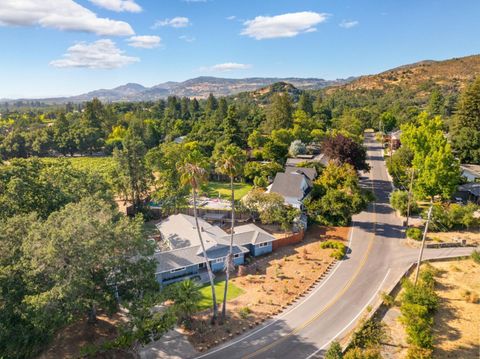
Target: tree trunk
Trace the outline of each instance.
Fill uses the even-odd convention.
[[[198,221],[196,198],[196,188],[192,186],[193,201],[194,215],[197,231],[201,245],[204,258],[205,261],[211,287],[212,293],[213,309],[213,313],[211,321],[213,325],[216,322],[218,309],[217,304],[215,290],[214,278],[205,248],[205,247],[201,233],[201,230],[199,226]]]
[[[231,199],[231,231],[230,240],[229,253],[226,259],[226,264],[225,268],[226,276],[224,292],[222,311],[222,322],[224,322],[226,317],[226,307],[228,288],[229,275],[231,270],[230,266],[233,261],[233,246],[234,234],[235,214],[234,191],[233,180],[233,176],[230,177]]]
[[[97,320],[97,314],[96,305],[93,303],[92,302],[88,315],[88,323],[91,324],[95,324]]]

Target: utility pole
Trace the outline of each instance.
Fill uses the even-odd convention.
[[[421,247],[417,263],[416,273],[415,278],[414,285],[416,286],[418,279],[419,274],[420,266],[422,259],[424,249],[426,238],[427,233],[433,207],[433,203],[431,205],[428,212],[427,221],[425,225],[425,227],[423,235]]]
[[[406,227],[408,227],[409,221],[410,212],[411,200],[413,184],[414,176],[414,169],[412,166],[411,171],[411,177],[410,182],[408,195],[407,210],[406,223]]]

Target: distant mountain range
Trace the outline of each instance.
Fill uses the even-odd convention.
[[[156,100],[173,95],[184,97],[189,97],[206,98],[211,92],[216,96],[227,96],[236,94],[241,92],[254,91],[279,82],[284,82],[289,83],[299,89],[319,89],[331,86],[343,85],[353,80],[355,78],[332,80],[327,80],[315,78],[256,78],[234,79],[211,77],[200,77],[180,82],[166,82],[150,87],[145,87],[136,83],[130,83],[111,89],[102,89],[75,96],[66,97],[35,99],[17,99],[19,100],[3,99],[0,101],[4,102],[25,101],[29,102],[33,101],[37,101],[48,104],[58,104],[70,102],[82,102],[97,98],[104,102],[137,101],[143,101]]]

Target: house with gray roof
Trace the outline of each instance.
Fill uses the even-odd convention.
[[[197,230],[194,217],[183,214],[177,214],[169,217],[157,225],[165,245],[169,250],[155,253],[155,258],[157,263],[156,276],[160,284],[164,285],[189,278],[206,281],[207,277],[206,268],[206,263]],[[233,252],[235,265],[243,264],[246,255],[256,256],[272,252],[272,242],[277,239],[254,224],[249,224],[235,227]],[[226,257],[229,251],[230,235],[217,226],[212,225],[199,217],[198,222],[206,250],[208,260],[213,272],[223,271]]]
[[[267,193],[276,193],[282,196],[285,200],[285,204],[290,205],[295,208],[302,209],[303,201],[307,196],[312,188],[312,182],[317,176],[317,172],[315,168],[307,168],[303,167],[287,166],[284,173],[277,173],[273,182],[267,189]]]
[[[463,164],[459,167],[461,167],[462,175],[467,181],[468,182],[476,182],[480,180],[480,165],[470,164]]]

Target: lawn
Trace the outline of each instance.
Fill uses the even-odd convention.
[[[210,182],[202,187],[203,194],[211,198],[215,198],[219,196],[225,199],[230,199],[230,183],[226,182]],[[252,185],[245,183],[234,183],[235,200],[239,200],[244,196],[252,189]]]
[[[200,289],[201,295],[202,293],[202,298],[199,304],[199,309],[204,310],[210,308],[212,305],[212,298],[211,289],[210,285],[206,285]],[[227,297],[227,301],[231,300],[239,296],[245,292],[231,282],[229,282]],[[223,296],[225,284],[225,281],[215,282],[215,291],[218,304],[223,302]]]

